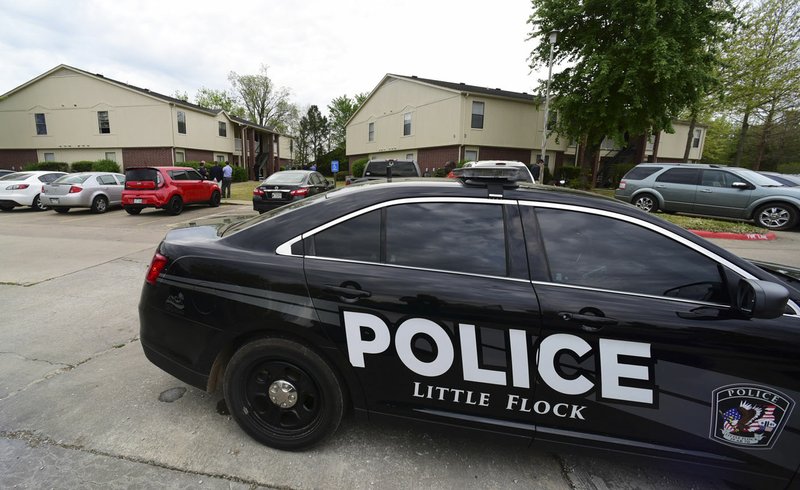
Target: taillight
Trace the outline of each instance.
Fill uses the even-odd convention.
[[[265,194],[264,190],[260,188],[255,188],[253,191],[253,195],[262,196],[262,198]]]
[[[156,252],[152,260],[145,279],[147,283],[155,285],[158,277],[163,270],[166,266],[168,262],[168,258],[160,253]]]
[[[27,189],[29,186],[29,184],[15,184],[17,185],[12,185],[7,187],[6,190],[20,190]]]
[[[309,188],[297,188],[299,189],[292,190],[290,191],[290,195],[295,196],[307,196],[309,191]]]
[[[619,184],[618,189],[623,190],[625,189],[627,184],[626,181],[622,180]]]
[[[83,190],[82,187],[76,186],[75,187],[74,185],[70,187],[69,192],[70,193],[78,193],[82,191]]]
[[[446,178],[456,178],[455,172],[451,171],[447,174]]]

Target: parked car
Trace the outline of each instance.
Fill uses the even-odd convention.
[[[704,164],[685,164],[650,163],[637,165],[624,176],[614,194],[615,198],[632,203],[644,211],[653,212],[658,210],[754,221],[757,225],[773,230],[787,230],[796,226],[800,215],[800,187],[787,187],[769,177],[748,169]]]
[[[125,178],[123,174],[104,172],[82,172],[62,176],[51,183],[43,186],[41,198],[48,207],[59,213],[66,213],[72,208],[89,208],[94,213],[105,213],[110,206],[117,206],[121,204],[121,197],[124,186]]]
[[[518,170],[517,180],[530,183],[535,183],[535,180],[527,165],[520,161],[500,160],[482,160],[480,161],[473,161],[467,162],[460,168],[463,169],[476,167],[479,168],[493,168],[497,169],[510,168],[514,168]],[[447,176],[449,178],[459,178],[463,171],[457,168],[450,172]]]
[[[772,172],[760,171],[759,173],[768,177],[786,186],[791,187],[796,187],[800,186],[800,175],[794,174],[783,174],[776,172]]]
[[[541,447],[579,447],[641,455],[717,467],[727,478],[742,473],[757,477],[760,487],[788,484],[800,466],[800,375],[800,290],[788,282],[675,225],[614,200],[581,192],[516,184],[516,171],[472,168],[459,179],[415,180],[339,188],[239,223],[171,230],[158,247],[146,276],[139,305],[140,340],[147,358],[162,369],[199,389],[221,388],[232,417],[253,438],[277,449],[304,449],[333,434],[349,407],[365,417],[419,421],[475,431],[478,443],[490,434]],[[467,244],[473,252],[453,253],[454,244]]]
[[[43,202],[40,196],[44,184],[52,182],[62,176],[67,174],[65,172],[43,171],[22,171],[13,173],[0,177],[0,210],[5,211],[9,211],[16,207],[28,206],[37,211],[47,210],[47,204]]]
[[[328,190],[335,188],[335,184],[331,183],[319,172],[307,170],[287,170],[274,173],[253,190],[253,209],[262,213],[280,206],[303,199]]]
[[[201,203],[215,207],[220,204],[221,196],[219,185],[211,180],[204,180],[197,170],[189,167],[142,167],[125,170],[125,185],[122,195],[122,205],[126,212],[133,215],[139,214],[143,208],[152,207],[165,210],[168,214],[177,215],[181,213],[185,205]]]
[[[380,159],[378,160],[372,160],[368,161],[364,168],[362,177],[352,177],[346,180],[346,185],[391,177],[396,178],[421,177],[422,175],[418,165],[415,161],[406,160]]]

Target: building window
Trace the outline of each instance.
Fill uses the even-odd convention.
[[[556,111],[549,111],[548,114],[547,130],[550,131],[554,130],[556,124],[558,119],[558,115]]]
[[[700,129],[695,129],[694,131],[694,135],[692,143],[692,147],[695,148],[699,148],[702,134],[702,130]]]
[[[471,128],[476,129],[484,129],[484,115],[485,103],[481,102],[473,101],[472,106],[472,111]]]
[[[110,125],[108,111],[97,111],[98,125],[100,134],[110,134]]]
[[[370,122],[368,126],[368,141],[373,143],[375,134],[374,122]]]
[[[50,162],[55,161],[55,158],[54,153],[49,152],[45,152],[47,153],[44,153],[44,159],[46,162]]]
[[[218,123],[219,129],[219,136],[222,137],[227,137],[227,126],[225,122],[220,122]]]
[[[476,149],[466,149],[465,152],[464,157],[466,161],[477,161],[478,159],[478,150]]]
[[[182,134],[186,134],[186,121],[185,112],[181,111],[177,111],[177,118],[178,132]]]
[[[116,162],[116,153],[114,152],[105,152],[105,160]]]
[[[406,155],[406,160],[411,161],[413,161],[414,157],[413,153],[409,153],[407,154]]]
[[[412,113],[409,112],[404,114],[403,130],[403,135],[406,136],[411,135]]]
[[[183,151],[176,151],[176,163],[181,163],[185,162],[185,155]]]
[[[217,162],[224,163],[225,161],[225,155],[216,155],[215,159]]]
[[[47,135],[46,119],[44,113],[35,113],[36,133],[38,135]]]

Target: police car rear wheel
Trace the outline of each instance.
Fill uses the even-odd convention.
[[[331,435],[338,427],[344,411],[343,393],[337,377],[328,364],[314,352],[302,345],[286,339],[262,339],[245,345],[236,352],[226,368],[224,380],[224,395],[231,413],[239,425],[256,440],[271,447],[288,450],[296,450],[308,447]]]

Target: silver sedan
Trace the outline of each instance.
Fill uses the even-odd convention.
[[[124,187],[125,178],[123,174],[104,172],[84,172],[65,175],[49,184],[44,186],[41,195],[44,204],[60,213],[67,213],[70,208],[90,208],[93,213],[104,213],[111,206],[120,205],[122,191]]]

